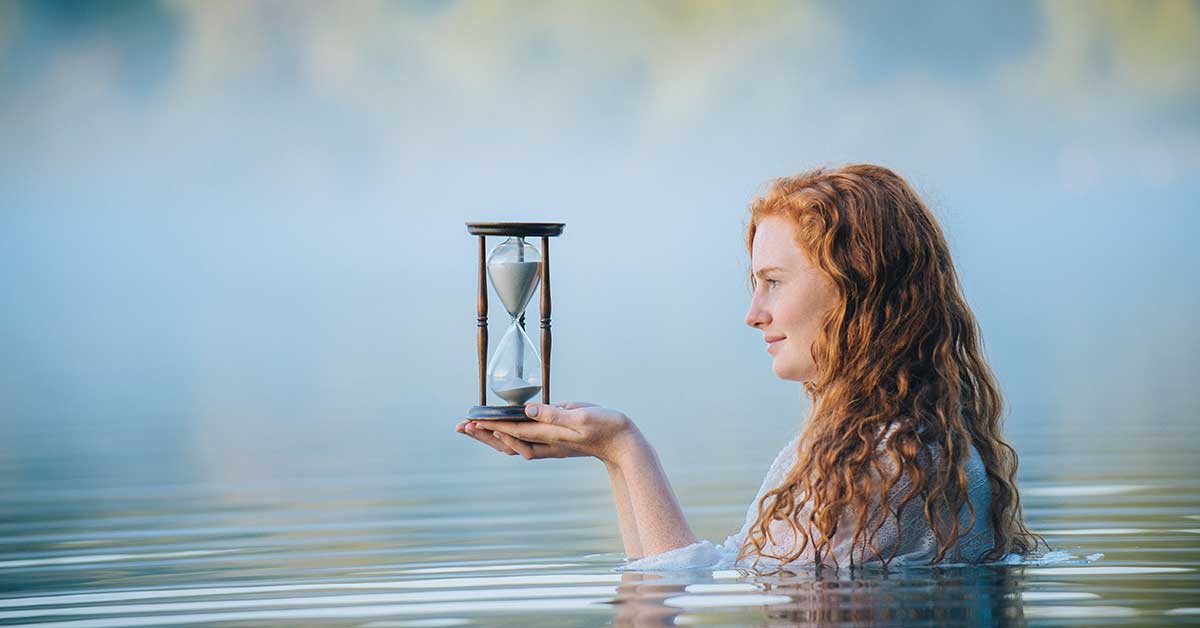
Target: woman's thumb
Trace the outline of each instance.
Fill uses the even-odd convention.
[[[547,422],[552,420],[554,413],[557,409],[550,405],[535,403],[527,403],[524,407],[526,416],[534,419],[540,422]]]

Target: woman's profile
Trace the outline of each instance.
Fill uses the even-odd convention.
[[[1015,479],[1018,457],[1001,432],[1002,397],[983,355],[978,325],[962,294],[945,238],[933,215],[907,182],[888,168],[859,163],[834,169],[821,168],[775,180],[766,192],[752,201],[747,235],[753,291],[745,322],[762,333],[776,377],[800,382],[813,402],[810,416],[797,436],[778,454],[748,512],[742,529],[719,545],[695,539],[653,449],[627,415],[585,403],[527,404],[531,422],[463,421],[455,429],[500,451],[529,459],[593,455],[609,470],[623,542],[631,570],[804,563],[824,565],[979,563],[1033,550],[1041,540],[1024,526]]]

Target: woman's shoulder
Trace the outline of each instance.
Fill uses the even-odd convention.
[[[776,455],[768,469],[766,476],[759,491],[760,495],[768,489],[773,488],[788,474],[795,465],[798,457],[798,449],[801,433],[797,431]]]
[[[981,481],[986,481],[987,475],[986,470],[979,453],[967,435],[965,438],[967,446],[966,455],[963,460],[968,479],[969,488],[973,490]],[[890,440],[896,436],[908,423],[902,420],[894,420],[881,429],[883,434],[878,443],[877,450],[884,460],[891,460],[890,456],[885,455]],[[941,446],[935,442],[925,442],[922,454],[918,458],[917,463],[923,465],[941,465],[945,457]],[[918,425],[912,430],[920,436],[927,431],[923,425]]]

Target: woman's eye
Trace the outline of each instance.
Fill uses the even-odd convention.
[[[778,286],[781,283],[777,280],[773,279],[769,279],[765,280],[768,289],[772,289]]]

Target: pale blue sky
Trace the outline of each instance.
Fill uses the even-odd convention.
[[[1162,421],[1197,412],[1197,205],[1200,171],[1200,6],[1195,2],[926,3],[907,11],[888,3],[401,3],[7,3],[0,4],[0,278],[7,290],[0,330],[0,460],[27,473],[27,443],[60,447],[66,474],[138,463],[131,450],[178,462],[184,475],[255,473],[305,452],[333,457],[376,451],[432,460],[452,450],[443,434],[475,400],[474,243],[461,223],[470,220],[556,220],[568,225],[554,245],[554,396],[612,404],[636,418],[670,456],[700,444],[732,443],[762,453],[800,414],[798,385],[774,380],[759,334],[741,324],[747,297],[742,232],[747,201],[771,178],[821,164],[867,161],[889,165],[914,182],[942,220],[1011,408],[1010,427],[1019,441],[1054,425],[1065,438],[1090,421]]]

